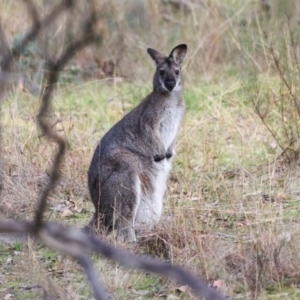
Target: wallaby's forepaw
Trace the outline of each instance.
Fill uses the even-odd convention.
[[[157,162],[161,161],[166,158],[166,155],[158,155],[158,154],[154,156],[154,161]]]
[[[166,154],[166,158],[169,159],[173,156],[173,153],[171,152],[167,152]]]
[[[169,159],[175,155],[176,153],[173,147],[171,145],[167,150],[166,154],[166,158]]]

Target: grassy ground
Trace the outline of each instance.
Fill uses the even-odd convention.
[[[243,87],[237,76],[230,76],[224,86],[222,82],[193,84],[187,82],[185,91],[187,113],[177,144],[177,154],[169,184],[162,221],[155,230],[141,237],[138,244],[126,246],[133,251],[158,256],[186,266],[212,282],[221,282],[222,288],[230,297],[251,297],[259,294],[262,300],[274,295],[274,299],[297,296],[300,291],[297,287],[299,274],[297,268],[299,244],[298,240],[299,172],[296,168],[283,168],[276,160],[277,149],[270,134],[259,120],[243,91]],[[65,160],[62,180],[49,200],[48,218],[71,225],[82,226],[88,222],[93,212],[87,189],[86,174],[96,143],[107,130],[139,101],[150,89],[150,81],[147,86],[123,83],[114,85],[106,82],[87,83],[76,87],[60,85],[54,101],[54,113],[51,117],[57,128],[68,140],[70,147]],[[38,103],[35,98],[19,90],[14,90],[3,105],[5,175],[2,203],[6,205],[20,218],[30,218],[34,210],[37,194],[47,179],[47,173],[55,147],[47,143],[40,134],[34,121]],[[38,299],[43,289],[60,297],[74,299],[87,298],[91,295],[78,266],[73,262],[42,246],[26,241],[23,245],[18,242],[12,246],[2,245],[0,260],[3,271],[0,279],[3,283],[0,292],[3,296],[10,294],[19,299]],[[118,266],[111,265],[100,259],[93,258],[107,288],[118,299],[158,299],[163,296],[172,299],[191,299],[190,293],[177,290],[180,286],[161,278],[126,270]]]
[[[87,188],[87,170],[97,142],[123,115],[137,105],[151,89],[151,61],[145,50],[147,45],[166,51],[185,40],[189,46],[189,54],[185,68],[185,93],[187,112],[177,143],[177,153],[169,182],[162,220],[155,229],[140,236],[137,244],[124,246],[137,253],[152,255],[186,267],[205,278],[233,299],[296,299],[300,298],[299,241],[300,173],[297,159],[288,164],[282,152],[299,154],[299,115],[293,103],[297,96],[299,75],[297,53],[300,39],[291,34],[289,27],[272,21],[276,17],[273,11],[269,23],[264,22],[263,15],[246,1],[216,1],[177,11],[175,6],[158,7],[156,1],[146,1],[149,12],[140,6],[129,5],[123,16],[116,6],[117,1],[110,1],[121,26],[113,29],[114,38],[107,34],[101,54],[109,48],[114,59],[123,54],[117,71],[126,78],[121,81],[96,80],[84,83],[66,71],[53,99],[53,114],[49,116],[55,127],[68,141],[69,147],[62,171],[64,175],[49,200],[47,218],[78,227],[88,224],[93,212]],[[35,120],[39,105],[38,99],[16,86],[8,95],[0,110],[3,129],[3,151],[5,163],[4,187],[2,191],[0,204],[8,208],[10,213],[1,217],[13,216],[22,219],[31,219],[36,205],[37,196],[47,180],[55,145],[48,143],[38,130]],[[30,240],[2,244],[0,238],[0,299],[40,299],[49,294],[51,299],[91,299],[92,294],[78,265],[68,258]],[[117,265],[112,265],[101,259],[92,257],[105,286],[115,299],[193,299],[192,294],[185,287],[160,277],[127,270]],[[11,40],[28,21],[26,15],[15,9],[18,1],[2,1],[1,6]],[[143,27],[126,22],[135,9],[144,21]],[[278,56],[284,68],[277,66],[274,56]],[[119,39],[119,35],[127,36],[126,42]],[[288,84],[284,84],[282,74],[286,76]],[[268,39],[264,37],[264,30],[268,32]],[[144,36],[145,26],[150,28]],[[269,45],[275,49],[272,55]],[[11,22],[19,18],[22,22]],[[116,243],[111,236],[109,242]],[[293,43],[287,40],[293,36]]]

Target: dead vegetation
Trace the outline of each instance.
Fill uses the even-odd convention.
[[[118,120],[144,97],[150,85],[151,66],[145,54],[147,46],[166,50],[178,42],[186,42],[191,50],[185,69],[185,93],[188,111],[178,144],[174,168],[169,184],[163,218],[156,228],[142,233],[138,243],[127,247],[136,253],[151,255],[176,264],[184,265],[232,298],[262,299],[299,296],[299,198],[299,157],[298,64],[297,5],[293,8],[282,9],[285,1],[273,1],[273,7],[265,1],[252,2],[248,1],[165,1],[121,1],[97,2],[101,21],[95,25],[102,38],[97,44],[79,51],[62,72],[53,100],[53,112],[48,115],[51,125],[68,143],[68,150],[61,171],[61,179],[49,198],[45,218],[80,227],[89,221],[92,211],[86,184],[86,172],[97,140]],[[29,220],[35,211],[37,197],[48,182],[56,146],[46,140],[37,127],[36,120],[39,105],[31,86],[41,86],[45,79],[43,75],[44,65],[39,47],[34,44],[22,55],[18,67],[19,73],[2,106],[2,152],[5,160],[1,203],[18,219]],[[40,299],[44,293],[54,298],[69,299],[92,298],[91,293],[86,287],[78,266],[69,259],[29,241],[22,247],[18,242],[0,247],[1,283],[0,296],[20,297],[31,293],[31,299]],[[114,266],[93,257],[93,261],[98,271],[104,274],[103,282],[109,292],[117,299],[190,299],[194,297],[184,284],[175,284],[166,280]],[[71,26],[75,35],[79,27],[73,17],[85,11],[85,5],[80,4],[70,17],[62,15],[63,22],[55,24],[41,39],[49,39],[49,57],[54,59],[63,53],[63,42],[71,42],[64,29]],[[17,7],[20,1],[3,1],[1,12],[10,47],[14,46],[20,33],[24,38],[24,24],[28,24],[29,15]],[[50,4],[39,3],[39,10],[42,15],[50,11]],[[108,242],[116,244],[113,236],[108,236]],[[87,78],[98,81],[87,83]]]
[[[52,155],[48,177],[37,195],[38,200],[34,208],[33,221],[12,219],[0,222],[0,232],[7,234],[19,234],[23,238],[30,236],[42,241],[46,245],[69,256],[76,260],[83,270],[92,288],[96,299],[108,299],[108,295],[99,280],[99,276],[95,271],[93,264],[86,253],[93,252],[133,269],[139,269],[149,272],[163,275],[186,284],[192,288],[195,293],[207,299],[225,299],[220,294],[209,288],[205,282],[188,271],[165,262],[137,256],[108,244],[81,230],[70,227],[66,227],[56,222],[48,222],[45,218],[45,213],[47,209],[47,203],[61,177],[61,168],[68,146],[66,139],[54,128],[57,123],[53,123],[53,117],[51,101],[59,81],[59,74],[74,55],[78,51],[101,37],[96,34],[95,28],[98,18],[96,8],[93,1],[89,1],[86,6],[79,27],[81,31],[75,35],[66,30],[71,36],[60,52],[54,56],[50,54],[51,46],[47,43],[49,37],[46,37],[44,43],[40,43],[40,47],[44,50],[44,64],[43,71],[45,78],[45,82],[40,89],[40,97],[39,110],[35,120],[41,132],[38,138],[46,138],[47,142],[55,144],[56,148]],[[3,24],[0,24],[1,46],[1,73],[7,75],[13,69],[13,65],[22,55],[28,44],[38,41],[39,34],[56,23],[62,13],[68,14],[76,5],[73,1],[65,0],[56,5],[41,19],[36,4],[26,0],[25,5],[31,18],[31,28],[14,47],[10,49]],[[14,208],[10,208],[1,200],[1,212],[10,215],[15,215]],[[5,96],[5,85],[3,81],[1,97]],[[1,168],[1,184],[6,173]],[[44,298],[48,298],[47,289],[44,289]],[[11,298],[11,294],[6,294],[4,298]]]

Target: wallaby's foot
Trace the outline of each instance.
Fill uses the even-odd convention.
[[[89,223],[89,224],[85,226],[82,228],[80,229],[86,233],[90,234],[95,235],[100,232],[99,231],[97,228],[97,224],[95,214],[92,219]]]
[[[90,224],[87,225],[80,229],[83,231],[83,232],[91,235],[97,235],[99,232],[96,227]]]
[[[125,228],[119,228],[117,231],[117,241],[123,243],[134,243],[138,240],[136,240],[135,229],[132,227],[129,227]]]
[[[161,161],[166,158],[166,155],[158,155],[158,154],[154,156],[154,161],[157,162]]]
[[[85,233],[89,234],[94,235],[97,233],[95,227],[93,225],[89,224],[85,226],[80,229]]]

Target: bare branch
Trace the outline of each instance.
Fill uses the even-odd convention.
[[[33,20],[33,24],[32,26],[33,28],[40,25],[40,21],[36,7],[32,1],[33,0],[23,0],[25,3],[29,13],[31,16],[32,22]]]
[[[273,47],[270,47],[270,52],[272,56],[273,60],[279,75],[286,87],[291,97],[292,98],[298,114],[300,117],[300,107],[296,95],[293,93],[291,85],[288,82],[286,78],[280,65],[280,61],[278,57],[276,55],[274,51]]]
[[[36,18],[32,28],[18,44],[15,48],[8,52],[3,56],[1,68],[5,71],[8,71],[13,60],[15,58],[19,57],[23,50],[26,45],[30,42],[34,41],[35,39],[42,29],[46,28],[47,26],[60,16],[60,14],[66,9],[64,8],[69,8],[73,5],[73,1],[69,0],[65,0],[55,7],[52,11],[45,19],[40,22],[35,22],[39,20],[37,19]],[[28,8],[30,12],[37,9]],[[30,0],[29,2],[30,2],[32,6],[33,4]],[[32,12],[33,15],[36,12]]]
[[[172,265],[168,263],[135,255],[123,250],[107,244],[81,230],[73,228],[68,228],[56,223],[45,222],[42,229],[39,233],[40,239],[48,245],[65,253],[70,255],[78,260],[82,258],[82,253],[86,253],[88,251],[92,251],[112,261],[118,262],[124,266],[133,269],[139,269],[148,272],[159,274],[165,276],[183,284],[187,284],[194,290],[195,294],[210,300],[224,300],[225,298],[217,292],[209,288],[203,280],[180,267]],[[29,228],[28,234],[32,234],[32,230],[34,229],[34,223],[30,221],[0,221],[0,232],[4,232],[9,228],[14,228],[9,232],[16,232],[23,233],[27,231],[23,228]],[[95,280],[90,280],[92,286],[94,281]]]
[[[50,179],[47,185],[42,192],[38,202],[39,202],[38,207],[35,214],[36,226],[37,231],[42,227],[43,215],[46,208],[47,199],[59,178],[59,169],[63,159],[66,149],[66,141],[54,131],[48,121],[43,116],[49,112],[51,104],[50,102],[52,94],[59,77],[59,73],[74,54],[77,51],[81,49],[93,41],[96,36],[93,27],[96,21],[96,15],[93,4],[93,1],[90,1],[90,13],[87,20],[84,32],[80,38],[70,43],[69,45],[61,55],[59,59],[54,63],[50,61],[47,62],[48,70],[47,84],[43,95],[37,120],[43,134],[58,144],[58,150],[55,156],[50,175]]]
[[[21,221],[11,220],[7,220],[9,221],[0,221],[0,233],[16,233],[31,234],[31,233],[33,229],[33,222]]]
[[[156,260],[138,256],[121,249],[116,248],[103,242],[81,230],[73,228],[68,228],[56,223],[45,222],[43,218],[48,198],[60,176],[60,168],[67,148],[66,141],[54,130],[45,117],[51,110],[51,103],[52,95],[58,81],[60,72],[72,57],[74,53],[94,41],[96,35],[94,28],[97,18],[93,0],[89,0],[89,14],[85,19],[84,29],[79,37],[74,39],[65,49],[57,60],[53,61],[46,57],[46,85],[41,98],[41,104],[37,119],[42,132],[48,139],[53,141],[57,144],[58,148],[53,160],[49,182],[43,190],[39,198],[34,221],[19,221],[15,220],[5,221],[0,221],[0,233],[20,233],[24,235],[30,235],[38,238],[47,245],[72,257],[77,260],[84,270],[98,300],[108,298],[89,259],[87,253],[94,252],[108,259],[119,263],[129,268],[141,270],[166,276],[183,284],[189,285],[197,295],[212,300],[224,300],[223,296],[208,287],[205,281],[201,279],[180,267]],[[2,61],[0,79],[7,75],[14,59],[20,56],[26,44],[35,40],[40,32],[46,28],[65,11],[71,8],[73,4],[72,0],[61,1],[45,18],[40,20],[37,9],[32,0],[24,0],[33,22],[31,29],[14,49],[10,50],[0,21],[0,40],[2,47]],[[0,87],[4,87],[6,80],[0,80]]]
[[[86,274],[88,279],[89,280],[92,287],[97,300],[104,300],[108,299],[108,297],[105,292],[103,288],[102,284],[99,283],[99,280],[97,274],[94,269],[93,266],[92,262],[90,261],[88,257],[82,254],[81,256],[77,257],[77,259],[79,263],[85,271]]]
[[[10,61],[6,66],[3,66],[3,61],[9,57],[10,55],[10,49],[5,32],[3,26],[2,20],[0,17],[0,46],[1,44],[0,53],[2,58],[1,61],[1,70],[0,74],[1,76],[4,71],[8,71],[10,67]],[[0,105],[4,94],[5,88],[5,81],[0,81]]]
[[[68,236],[68,232],[64,230],[63,226],[53,223],[49,223],[48,226],[44,222],[42,230],[40,230],[39,235],[42,241],[49,246],[71,256],[78,261],[78,263],[82,266],[93,289],[97,300],[104,300],[109,299],[107,295],[99,281],[98,275],[95,271],[91,262],[86,255],[86,246],[78,244],[76,240]],[[57,235],[57,231],[63,230],[65,232],[64,236]]]

